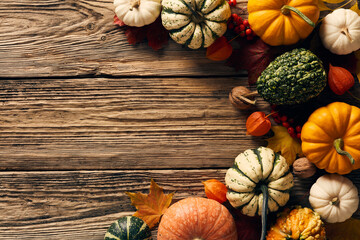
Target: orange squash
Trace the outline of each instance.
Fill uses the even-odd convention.
[[[266,237],[267,240],[284,240],[288,239],[299,240],[305,239],[322,240],[326,240],[325,228],[324,224],[321,220],[319,214],[315,212],[308,208],[298,207],[290,211],[290,209],[286,209],[281,213],[280,213],[275,225],[270,228]]]
[[[301,39],[304,39],[312,32],[319,17],[320,12],[318,6],[318,0],[249,0],[247,8],[249,15],[248,20],[253,31],[266,43],[273,46],[294,44]]]
[[[202,198],[186,198],[172,205],[165,213],[162,217],[158,230],[157,239],[161,240],[237,240],[237,234],[235,222],[229,211],[222,205],[215,200]]]
[[[323,169],[330,173],[346,174],[351,172],[353,170],[360,168],[360,108],[341,102],[335,102],[318,109],[312,113],[308,120],[304,125],[301,132],[302,150],[308,160],[314,163],[318,168]]]

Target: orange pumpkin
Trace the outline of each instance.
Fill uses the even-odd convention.
[[[215,200],[202,198],[186,198],[172,205],[165,213],[162,217],[158,230],[157,239],[160,240],[205,240],[237,240],[237,234],[235,222],[229,211],[222,205]]]
[[[314,163],[318,168],[323,169],[330,173],[346,174],[356,169],[360,169],[360,108],[341,102],[335,102],[318,109],[312,113],[308,120],[304,125],[301,132],[302,150],[308,160]]]
[[[267,240],[283,240],[287,239],[300,240],[305,239],[322,240],[326,240],[325,228],[324,224],[321,220],[319,214],[315,212],[308,208],[297,207],[290,211],[290,209],[286,209],[280,213],[275,225],[271,227],[266,237]]]
[[[318,0],[249,0],[247,8],[249,15],[248,20],[253,31],[266,43],[273,46],[294,44],[301,39],[304,39],[312,32],[319,17],[320,12],[318,6]]]

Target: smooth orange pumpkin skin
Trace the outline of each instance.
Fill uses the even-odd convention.
[[[186,198],[172,205],[165,213],[162,217],[158,230],[157,239],[160,240],[221,240],[237,240],[237,234],[235,222],[229,211],[222,205],[215,200],[196,197],[198,198]]]
[[[306,157],[318,167],[318,168],[323,169],[330,173],[346,174],[351,172],[353,170],[360,168],[360,108],[341,102],[335,102],[318,109],[312,113],[308,120],[304,125],[301,132],[302,150]],[[355,161],[355,164],[351,164],[348,158],[337,153],[333,145],[334,139],[342,138],[344,142],[343,150],[348,151]]]
[[[298,15],[292,11],[286,15],[282,14],[281,11],[282,6],[288,5],[296,8],[305,15],[312,21],[315,23],[318,21],[320,13],[318,6],[318,0],[249,0],[248,3],[247,8],[249,15],[248,20],[252,30],[266,43],[273,46],[284,45],[289,45],[297,43],[300,39],[304,39],[315,29],[306,22]]]
[[[298,207],[290,211],[290,209],[286,209],[280,213],[275,225],[271,227],[267,234],[266,239],[269,240],[278,240],[295,239],[304,239],[325,240],[326,236],[324,223],[321,221],[320,216],[309,208],[302,208]]]

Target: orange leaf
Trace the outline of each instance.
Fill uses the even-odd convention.
[[[226,195],[227,191],[227,189],[225,185],[219,181],[215,179],[211,179],[204,182],[201,182],[204,184],[205,188],[205,193],[207,197],[207,198],[215,200],[219,202],[220,203],[227,201]]]
[[[207,48],[206,55],[207,58],[214,61],[220,61],[225,60],[230,57],[231,53],[232,55],[233,48],[224,36],[218,38],[214,43]]]
[[[160,220],[161,216],[165,213],[172,201],[173,193],[165,195],[162,188],[157,185],[153,179],[151,179],[150,190],[149,194],[136,193],[126,192],[126,194],[130,197],[132,205],[136,207],[137,211],[133,216],[141,218],[148,225],[150,229],[154,227]]]
[[[327,223],[326,226],[326,231],[327,239],[332,240],[351,240],[360,239],[360,220],[352,218],[351,218],[341,223],[333,223],[331,224]]]

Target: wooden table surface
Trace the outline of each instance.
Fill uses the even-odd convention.
[[[113,25],[113,5],[111,0],[22,0],[18,1],[2,0],[0,4],[0,199],[0,239],[62,239],[102,240],[108,226],[119,217],[133,213],[134,209],[124,191],[148,192],[150,179],[154,178],[168,192],[175,192],[175,200],[190,196],[204,196],[202,181],[212,178],[223,180],[227,168],[231,166],[235,157],[244,150],[266,144],[262,138],[252,138],[245,135],[245,119],[251,111],[238,112],[228,102],[228,92],[236,85],[247,85],[247,76],[223,65],[206,59],[204,50],[189,50],[171,41],[163,50],[155,52],[145,43],[134,46],[129,45],[122,30]],[[305,180],[295,179],[292,202],[306,202],[308,191],[315,178]],[[357,171],[349,176],[360,187],[360,178]],[[268,109],[268,105],[261,99],[258,109]],[[360,95],[359,84],[353,94]],[[238,1],[241,5],[246,6],[246,1]]]

